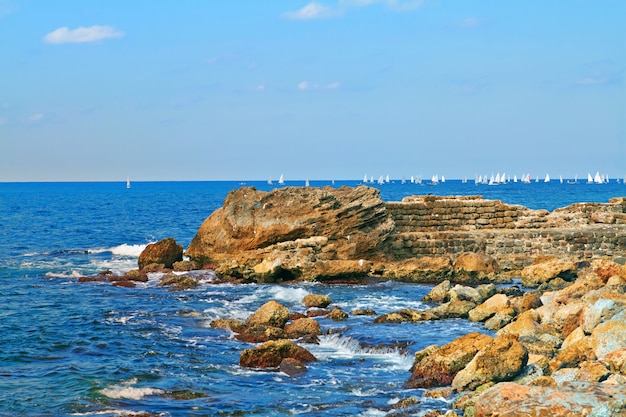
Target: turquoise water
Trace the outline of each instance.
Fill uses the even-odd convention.
[[[379,315],[405,307],[424,308],[419,300],[431,287],[381,281],[367,285],[215,285],[208,274],[201,288],[176,293],[156,285],[157,277],[136,288],[119,288],[100,283],[78,283],[77,278],[106,269],[119,273],[136,268],[137,257],[146,244],[170,236],[186,247],[204,219],[220,205],[229,190],[239,187],[241,182],[144,182],[126,189],[124,183],[0,183],[0,287],[3,304],[0,314],[0,415],[43,416],[95,415],[114,416],[140,412],[176,416],[236,415],[241,416],[376,416],[393,415],[392,404],[408,396],[420,396],[422,391],[405,389],[414,352],[433,343],[442,344],[470,331],[485,331],[481,325],[455,320],[417,324],[372,324],[373,317],[351,317],[345,322],[336,323],[319,317],[325,335],[319,345],[306,345],[318,359],[305,375],[294,378],[275,372],[262,372],[238,367],[240,351],[252,346],[235,340],[229,332],[208,327],[211,320],[222,317],[244,319],[261,305],[274,298],[294,311],[305,311],[300,301],[308,293],[328,294],[341,309],[374,308]],[[600,185],[543,183],[490,186],[448,181],[435,187],[396,182],[378,186],[385,201],[397,201],[408,194],[477,195],[534,208],[552,209],[581,201],[607,202],[610,197],[626,195],[626,186],[614,182]],[[448,409],[445,401],[424,399],[417,410]],[[262,190],[275,187],[262,182],[246,182]],[[334,186],[359,184],[337,181]],[[311,186],[330,185],[312,180]]]

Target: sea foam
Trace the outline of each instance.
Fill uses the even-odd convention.
[[[164,391],[160,389],[147,387],[142,388],[130,386],[137,383],[137,379],[133,379],[121,385],[113,385],[107,388],[100,390],[100,393],[111,399],[125,399],[140,400],[146,396],[157,395],[164,393]]]

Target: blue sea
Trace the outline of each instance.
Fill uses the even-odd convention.
[[[0,183],[0,416],[119,416],[137,414],[179,416],[394,416],[393,404],[409,396],[422,399],[412,410],[417,415],[431,409],[445,410],[451,407],[446,400],[421,398],[422,390],[405,388],[414,353],[431,344],[442,344],[471,331],[487,332],[481,324],[452,320],[415,324],[373,324],[373,317],[351,316],[344,323],[318,318],[324,333],[319,344],[305,346],[318,358],[304,375],[293,378],[281,373],[239,368],[240,353],[251,345],[235,340],[231,333],[208,326],[216,318],[244,319],[268,300],[277,300],[293,311],[305,312],[301,300],[307,293],[328,294],[336,305],[348,312],[357,308],[370,308],[381,314],[404,308],[427,308],[420,300],[432,287],[385,281],[356,285],[299,284],[289,285],[241,285],[205,283],[194,290],[172,291],[156,285],[156,277],[135,288],[118,288],[105,283],[79,283],[77,278],[107,270],[120,274],[137,267],[137,258],[146,244],[171,236],[186,248],[204,219],[221,206],[226,194],[243,182],[134,182],[129,190],[124,183]],[[611,197],[626,196],[626,185],[613,180],[607,184],[543,182],[513,183],[490,186],[451,180],[432,187],[398,180],[378,186],[385,201],[398,201],[407,195],[476,195],[533,208],[550,210],[577,202],[607,202]],[[310,181],[310,186],[357,186],[361,181]],[[277,186],[263,182],[246,181],[246,185],[267,191]],[[304,186],[304,181],[287,181],[286,185]]]

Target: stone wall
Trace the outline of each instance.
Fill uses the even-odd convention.
[[[464,252],[481,252],[500,258],[521,256],[531,258],[540,255],[554,255],[561,256],[574,254],[578,258],[626,256],[626,198],[611,199],[608,204],[592,203],[579,203],[549,212],[545,210],[532,210],[522,206],[506,204],[497,200],[485,200],[478,196],[459,197],[447,196],[411,196],[399,202],[389,202],[386,206],[396,225],[396,233],[391,239],[392,253],[399,259],[423,256],[455,255]]]

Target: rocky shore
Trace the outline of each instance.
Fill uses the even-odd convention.
[[[223,205],[204,222],[186,251],[171,238],[149,246],[139,258],[139,269],[119,278],[106,273],[83,280],[105,280],[129,287],[152,271],[162,271],[161,283],[180,290],[198,285],[199,278],[219,282],[282,282],[304,280],[331,282],[360,281],[367,277],[437,284],[423,300],[431,307],[423,310],[404,309],[379,316],[372,310],[348,313],[332,307],[332,300],[315,296],[303,301],[307,314],[294,313],[272,300],[243,322],[225,318],[210,325],[233,332],[238,340],[259,345],[241,352],[240,366],[278,370],[293,376],[306,372],[306,364],[317,360],[305,347],[324,332],[314,317],[321,314],[340,321],[350,314],[371,314],[373,323],[406,323],[457,318],[483,323],[488,334],[470,333],[442,346],[433,345],[417,352],[405,386],[424,390],[421,395],[446,397],[454,406],[445,416],[626,416],[626,269],[623,256],[626,252],[625,199],[613,199],[607,204],[578,204],[549,213],[483,200],[479,197],[412,197],[398,203],[383,203],[376,190],[369,187],[322,189],[288,187],[266,193],[247,187],[230,192]],[[409,397],[394,406],[389,415],[410,415],[419,397]],[[209,271],[200,275],[186,272],[195,270]],[[434,410],[429,416],[445,415]]]

